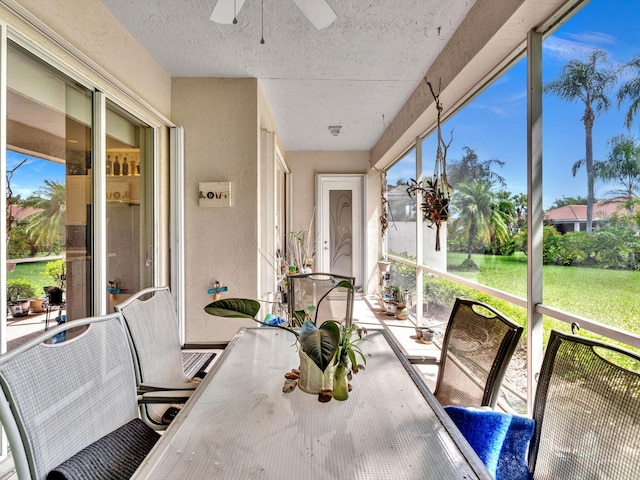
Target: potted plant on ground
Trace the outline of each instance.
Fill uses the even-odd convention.
[[[260,309],[260,304],[257,300],[233,298],[218,300],[207,305],[204,309],[209,314],[220,317],[249,318],[262,325],[283,329],[295,335],[300,347],[300,368],[286,374],[289,383],[285,383],[284,391],[289,391],[295,388],[294,381],[302,389],[310,393],[318,393],[320,401],[329,401],[333,393],[334,380],[338,374],[338,385],[342,388],[342,375],[346,375],[350,372],[357,373],[360,367],[357,363],[357,356],[366,364],[363,353],[356,344],[362,337],[363,331],[354,326],[347,327],[334,320],[327,320],[318,325],[318,311],[321,303],[334,288],[354,288],[349,281],[341,281],[325,293],[316,304],[314,311],[302,313],[306,319],[299,330],[282,325],[268,324],[255,318]],[[336,393],[342,400],[345,393],[341,390]],[[358,335],[357,339],[353,338],[354,334]]]
[[[20,279],[12,279],[7,282],[7,305],[11,314],[14,318],[28,315],[30,310],[30,300],[36,296],[35,289],[33,285],[26,280]]]

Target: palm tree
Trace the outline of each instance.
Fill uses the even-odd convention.
[[[622,68],[630,68],[635,70],[635,74],[627,81],[623,83],[617,93],[618,107],[620,107],[623,101],[628,98],[631,102],[625,117],[625,127],[630,130],[637,111],[640,106],[640,55],[636,55]]]
[[[498,208],[496,195],[493,190],[493,184],[486,180],[472,180],[467,182],[462,182],[457,185],[453,208],[455,213],[454,229],[465,235],[467,239],[467,258],[463,264],[471,267],[475,265],[471,259],[474,245],[480,239],[485,245],[496,239],[500,241],[507,239],[509,234],[508,229],[509,216]]]
[[[497,183],[504,187],[506,184],[505,178],[492,170],[494,164],[502,168],[506,162],[496,159],[492,159],[480,161],[474,150],[466,146],[464,148],[464,154],[461,159],[450,162],[447,174],[448,181],[455,187],[457,183],[469,181],[476,179],[485,180]]]
[[[606,52],[599,50],[593,50],[585,62],[575,59],[568,62],[563,68],[559,78],[546,84],[543,91],[558,96],[568,101],[581,101],[585,107],[582,119],[585,130],[585,158],[576,162],[573,167],[574,176],[583,163],[586,164],[587,176],[587,222],[586,227],[587,233],[592,233],[592,226],[594,195],[594,171],[592,137],[592,131],[595,119],[602,111],[608,110],[610,103],[608,93],[617,79],[617,74],[608,67]]]
[[[616,181],[624,187],[607,193],[609,196],[614,198],[622,196],[627,199],[627,205],[628,213],[632,214],[632,208],[637,192],[640,187],[640,146],[633,137],[624,135],[619,135],[612,138],[609,142],[611,148],[607,161],[596,162],[595,167],[595,173],[597,178],[605,181]]]
[[[34,195],[25,200],[24,205],[40,209],[41,211],[31,216],[27,231],[35,241],[36,245],[48,248],[49,252],[57,244],[64,243],[65,231],[66,193],[65,186],[57,181],[44,180],[44,185],[37,190]]]

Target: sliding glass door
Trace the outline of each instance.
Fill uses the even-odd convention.
[[[80,318],[113,310],[113,306],[137,290],[152,285],[154,279],[153,248],[154,129],[124,109],[10,41],[7,53],[6,114],[6,157],[4,193],[6,200],[5,252],[1,260],[7,285],[0,294],[7,300],[7,313],[2,317],[4,336],[9,349],[57,322]]]

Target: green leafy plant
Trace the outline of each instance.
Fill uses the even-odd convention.
[[[358,357],[362,360],[364,366],[366,363],[366,357],[356,343],[362,340],[363,330],[354,325],[348,326],[344,325],[340,325],[341,337],[335,357],[335,366],[333,388],[333,397],[337,400],[345,400],[348,398],[349,386],[347,380],[350,380],[352,373],[357,374],[362,366],[357,363]],[[353,338],[356,333],[358,338]]]
[[[353,285],[348,281],[344,280],[339,282],[330,289],[320,298],[315,307],[315,314],[312,321],[310,315],[305,312],[305,319],[299,331],[293,328],[281,325],[269,325],[255,318],[260,308],[260,304],[257,300],[234,298],[218,300],[207,305],[204,309],[209,314],[220,317],[249,318],[262,325],[283,329],[295,335],[305,353],[309,356],[323,373],[335,359],[343,338],[340,324],[334,320],[327,320],[318,326],[318,313],[321,302],[336,288],[348,288],[353,289]]]
[[[10,302],[21,300],[31,299],[36,297],[36,292],[35,288],[31,283],[26,280],[20,279],[13,279],[7,281],[7,301]]]
[[[59,260],[48,262],[45,266],[44,272],[46,276],[52,280],[56,286],[60,288],[64,288],[64,283],[66,271],[66,261],[63,259],[59,259]]]

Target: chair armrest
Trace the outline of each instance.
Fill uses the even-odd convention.
[[[218,350],[216,349],[224,350],[228,345],[230,341],[225,341],[223,342],[217,342],[205,343],[207,342],[199,343],[185,343],[182,349],[185,350]]]
[[[434,356],[424,356],[408,355],[410,356],[406,356],[407,360],[412,364],[437,364],[439,363],[438,359]]]
[[[171,391],[190,390],[195,390],[199,384],[199,382],[195,382],[191,383],[182,383],[170,385],[171,384],[141,384],[138,388],[138,393],[143,394],[149,392]]]
[[[189,390],[173,390],[171,391],[157,391],[149,392],[139,395],[138,399],[138,403],[153,404],[153,403],[160,404],[171,404],[175,403],[182,404],[189,400],[193,391]]]

